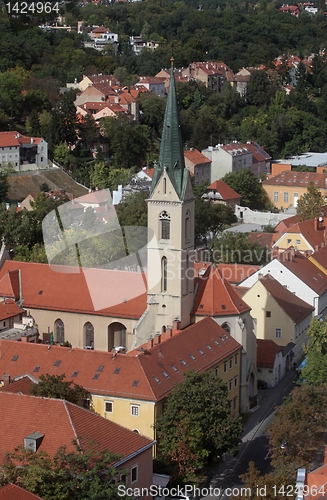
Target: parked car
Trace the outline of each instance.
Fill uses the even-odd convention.
[[[258,389],[266,389],[267,387],[267,382],[266,382],[262,380],[258,380],[258,381],[257,385]]]

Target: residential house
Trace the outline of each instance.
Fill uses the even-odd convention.
[[[0,488],[0,498],[2,498],[6,500],[42,500],[42,498],[33,494],[26,490],[16,485],[10,483]]]
[[[217,267],[212,266],[207,263],[195,263],[195,270],[197,274],[195,280],[195,287],[196,291],[193,312],[195,322],[201,321],[202,318],[210,317],[216,322],[243,347],[241,358],[241,412],[246,412],[257,404],[256,345],[255,327],[250,313],[251,308],[247,303],[242,300],[229,282],[225,280]]]
[[[321,466],[309,472],[305,468],[298,469],[297,478],[297,486],[303,486],[303,492],[307,492],[303,496],[304,500],[323,500],[325,496],[325,491],[327,483],[327,446],[325,450],[323,462]]]
[[[234,79],[236,83],[236,89],[239,94],[243,97],[246,95],[247,87],[248,82],[250,78],[252,72],[256,70],[256,69],[251,67],[245,68],[244,67],[240,70],[234,75]]]
[[[206,190],[202,197],[206,201],[213,203],[221,203],[231,207],[234,212],[235,210],[235,205],[240,205],[241,201],[241,196],[236,192],[222,180],[218,180],[209,185]]]
[[[0,391],[1,417],[0,464],[5,461],[7,452],[13,451],[20,445],[35,451],[46,452],[52,457],[60,447],[65,446],[67,452],[77,452],[72,441],[77,441],[78,445],[85,450],[92,449],[103,451],[107,450],[120,457],[112,464],[116,469],[126,471],[126,484],[135,488],[149,487],[152,483],[152,450],[155,443],[150,439],[102,417],[94,412],[60,399],[43,398]],[[20,419],[19,426],[12,424],[21,412],[22,406],[24,410],[24,418]],[[51,424],[48,423],[51,415]]]
[[[304,355],[303,350],[303,346],[306,342],[306,333],[309,327],[312,316],[314,310],[313,306],[305,302],[268,273],[263,276],[258,272],[258,279],[242,297],[248,303],[251,308],[251,314],[256,323],[256,334],[258,339],[269,340],[280,346],[285,347],[292,343],[292,348],[289,354],[286,358],[286,369],[290,369],[294,362],[299,363]],[[280,372],[277,379],[280,380]]]
[[[91,116],[97,123],[101,119],[107,117],[113,117],[117,118],[118,114],[122,114],[129,115],[125,108],[118,104],[110,104],[106,101],[107,102],[100,102],[94,101],[96,102],[85,102],[84,104],[76,106],[76,112],[80,114],[80,115],[84,117],[87,115]]]
[[[291,206],[297,207],[298,199],[306,193],[309,183],[313,182],[315,187],[320,189],[322,194],[326,199],[327,195],[327,174],[322,173],[306,172],[287,171],[281,173],[262,182],[262,185],[265,190],[270,201],[279,209]]]
[[[326,245],[322,245],[321,247],[308,257],[308,258],[320,271],[326,275],[327,275],[327,247]]]
[[[211,161],[205,156],[196,149],[192,148],[188,150],[184,150],[185,167],[188,169],[194,180],[195,185],[200,184],[204,182],[210,182],[211,176]]]
[[[280,250],[286,250],[291,246],[297,249],[298,251],[306,253],[306,252],[313,253],[326,244],[326,230],[327,218],[320,216],[313,219],[295,223],[290,227],[286,229],[277,237],[276,233],[275,241],[272,247]]]
[[[206,87],[212,90],[213,92],[220,93],[226,80],[224,73],[220,67],[221,63],[215,62],[193,62],[186,68],[182,70],[182,75],[190,80],[191,79],[199,81],[204,83]]]
[[[112,87],[105,84],[97,85],[91,85],[85,88],[81,93],[77,95],[76,99],[74,102],[75,106],[81,106],[88,102],[104,102],[108,99],[109,95],[116,96],[116,91]]]
[[[164,78],[165,91],[167,94],[169,86],[170,83],[171,69],[162,69],[162,70],[154,76],[157,78]],[[187,83],[189,80],[188,78],[183,76],[182,73],[182,69],[174,68],[174,77],[175,81]]]
[[[245,144],[234,141],[232,144],[222,145],[224,144],[219,144],[214,147],[210,146],[201,152],[211,160],[211,182],[221,178],[226,174],[232,172],[236,172],[245,168],[251,169],[252,172],[257,176],[264,174],[270,170],[270,163],[271,157],[255,142],[250,142]]]
[[[37,137],[26,137],[16,131],[11,131],[9,132],[0,132],[0,167],[11,164],[16,171],[20,171],[47,168],[48,166],[48,146],[44,139]]]
[[[147,49],[152,51],[156,50],[156,47],[157,49],[159,45],[160,44],[155,41],[152,40],[148,41],[143,40],[141,36],[131,36],[130,39],[130,45],[132,48],[133,52],[138,56],[143,49]]]
[[[137,89],[139,85],[140,86],[146,88],[156,95],[160,97],[165,97],[165,80],[164,78],[154,77],[140,77],[139,81],[134,85]]]
[[[17,340],[33,342],[37,342],[39,336],[37,326],[35,326],[32,318],[26,316],[26,311],[20,307],[14,299],[10,299],[6,298],[0,299],[0,338],[5,339]]]
[[[274,387],[285,376],[286,368],[286,362],[283,353],[283,347],[279,346],[273,340],[257,339],[257,366],[258,378],[267,383],[267,387],[270,388]]]
[[[97,50],[102,51],[106,45],[110,44],[115,45],[119,44],[118,43],[118,34],[117,34],[113,32],[109,29],[102,26],[101,26],[93,28],[90,33],[90,37],[94,43],[94,48]]]
[[[294,16],[299,18],[300,10],[298,5],[293,5],[283,4],[281,8],[280,6],[280,11],[285,13],[289,13]]]
[[[300,252],[291,247],[276,257],[258,271],[247,278],[239,285],[249,288],[260,279],[268,274],[272,276],[282,285],[294,295],[300,298],[314,308],[314,316],[324,318],[327,313],[327,276],[322,272]]]
[[[82,386],[91,393],[93,409],[108,420],[115,422],[154,440],[155,432],[153,427],[156,416],[161,413],[166,398],[176,384],[182,381],[186,372],[191,369],[200,372],[211,370],[222,378],[228,388],[228,398],[231,403],[231,412],[234,416],[240,412],[241,354],[242,346],[210,317],[181,331],[170,329],[149,339],[147,343],[126,354],[105,352],[38,344],[23,344],[12,341],[1,341],[0,373],[7,373],[13,380],[26,374],[38,377],[42,374],[59,375],[64,373],[68,379]]]
[[[99,75],[86,76],[88,75],[83,75],[83,79],[79,82],[79,89],[82,91],[86,90],[86,88],[90,86],[107,84],[108,86],[109,87],[116,88],[120,87],[120,83],[117,79],[117,78],[112,75],[108,75],[98,74]]]

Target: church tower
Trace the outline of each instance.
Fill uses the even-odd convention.
[[[190,324],[190,314],[193,304],[194,290],[194,197],[189,172],[185,166],[174,77],[173,59],[166,107],[158,165],[155,169],[148,204],[148,227],[155,235],[148,245],[148,313],[155,318],[155,332],[161,333],[166,325],[172,325],[173,321],[178,320],[180,329]]]

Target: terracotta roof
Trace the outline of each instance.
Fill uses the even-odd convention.
[[[255,142],[250,142],[242,145],[252,152],[253,163],[262,162],[264,162],[271,159],[271,157],[260,145]]]
[[[35,383],[32,378],[32,377],[26,375],[24,376],[18,378],[18,379],[11,382],[7,385],[0,387],[0,391],[3,392],[18,393],[30,395],[31,393],[31,389],[32,387]]]
[[[276,357],[279,352],[283,350],[283,346],[278,346],[275,342],[271,340],[261,339],[257,339],[257,366],[263,368],[268,368],[273,369]]]
[[[193,150],[188,150],[184,151],[184,157],[185,157],[196,165],[201,164],[206,164],[211,163],[211,160],[204,155],[196,149],[191,149]]]
[[[145,277],[141,273],[101,269],[92,269],[64,266],[60,266],[28,262],[10,261],[6,260],[0,271],[0,297],[8,297],[10,279],[12,271],[20,270],[22,294],[24,308],[31,308],[92,314],[125,318],[139,318],[146,309],[146,290]],[[136,290],[140,292],[135,298]]]
[[[310,315],[315,308],[310,305],[291,292],[277,281],[270,275],[268,274],[259,280],[261,284],[262,284],[275,300],[278,304],[291,319],[296,324],[300,323],[303,319]]]
[[[322,273],[316,266],[299,252],[293,249],[289,249],[281,253],[278,258],[289,271],[290,271],[320,296],[327,290],[327,276]]]
[[[67,451],[76,451],[71,440],[76,440],[82,444],[95,443],[90,447],[102,451],[107,449],[111,452],[126,458],[146,447],[152,445],[153,441],[143,436],[102,417],[95,413],[63,400],[35,397],[31,396],[0,392],[1,435],[0,446],[0,463],[3,463],[6,452],[11,451],[16,447],[24,444],[24,438],[35,432],[45,435],[38,449],[53,456],[60,446],[66,446]],[[19,425],[12,425],[21,413],[23,407],[24,418],[19,419]]]
[[[16,131],[12,131],[8,132],[0,132],[0,147],[9,147],[11,146],[18,147],[22,144],[30,144],[32,139],[33,139],[34,144],[38,144],[40,142],[41,138],[31,137],[27,137],[22,135]]]
[[[10,270],[3,275],[0,276],[0,297],[12,298],[16,300],[20,299],[19,284],[19,270],[14,268],[11,272]]]
[[[222,277],[221,273],[217,267],[209,266],[205,266],[202,274],[201,270],[198,271],[198,275],[195,279],[196,292],[194,305],[193,314],[200,316],[223,316],[238,315],[251,309],[237,294],[230,283]]]
[[[207,187],[206,192],[213,191],[214,191],[220,194],[223,200],[228,200],[237,198],[241,198],[241,196],[222,180],[216,180],[211,184]]]
[[[315,219],[312,219],[301,222],[296,223],[284,232],[276,242],[277,247],[280,239],[284,237],[285,234],[301,234],[311,246],[312,246],[314,250],[316,246],[320,246],[326,242],[325,230],[327,223],[326,217],[319,225],[319,229],[315,229],[316,224]]]
[[[260,232],[251,232],[249,233],[248,234],[248,238],[252,241],[261,245],[269,249],[271,248],[273,243],[274,243],[274,233]]]
[[[242,282],[245,279],[259,270],[260,266],[253,265],[237,264],[217,264],[218,269],[223,279],[228,281],[233,284],[237,284]],[[257,234],[255,233],[249,233],[252,234]]]
[[[315,187],[326,189],[326,184],[327,174],[310,172],[304,172],[286,171],[281,173],[262,182],[262,185],[287,186],[293,186],[307,188],[310,182],[314,183]]]
[[[119,83],[119,81],[112,75],[91,75],[93,76],[88,76],[89,80],[94,84],[107,83],[113,85],[113,84],[118,85]]]
[[[241,349],[240,344],[231,337],[212,318],[206,318],[168,338],[166,333],[157,339],[161,342],[148,349],[147,343],[143,349],[137,349],[127,354],[116,354],[100,351],[91,351],[75,348],[71,349],[57,346],[48,346],[44,344],[24,343],[0,340],[0,374],[8,374],[13,378],[26,374],[37,375],[45,374],[58,375],[64,373],[67,379],[81,385],[92,394],[96,394],[150,401],[156,401],[165,397],[173,388],[176,383],[182,381],[185,373],[192,368],[198,372],[204,371],[237,350]],[[60,359],[60,364],[54,365]],[[204,352],[203,356],[198,350]],[[38,367],[37,372],[33,371]]]
[[[42,498],[33,494],[26,490],[16,485],[12,484],[8,484],[0,488],[0,500],[42,500]]]
[[[0,321],[2,321],[24,313],[24,310],[19,307],[13,299],[4,299],[6,300],[0,302]]]
[[[165,78],[163,77],[140,77],[139,81],[134,85],[136,86],[140,85],[138,84],[144,85],[144,83],[149,84],[164,84],[165,80]]]
[[[313,259],[324,268],[327,270],[327,246],[324,246],[318,250],[312,255],[312,259]]]

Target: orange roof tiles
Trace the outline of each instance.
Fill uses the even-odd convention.
[[[283,350],[283,346],[278,346],[274,341],[265,339],[257,339],[257,366],[261,368],[266,368],[273,369],[276,357],[279,352]]]
[[[188,150],[184,151],[184,155],[188,160],[192,162],[196,165],[202,164],[206,164],[211,163],[211,160],[204,155],[196,149],[191,149],[193,150]]]
[[[22,135],[16,131],[12,131],[8,132],[0,132],[0,147],[18,147],[22,144],[27,144],[31,143],[31,140],[33,140],[34,144],[39,144],[37,143],[41,140],[40,138],[32,137],[27,137]]]
[[[20,445],[24,445],[24,438],[35,432],[39,433],[44,435],[39,449],[53,456],[60,446],[66,446],[67,451],[76,451],[71,441],[76,440],[81,444],[103,451],[107,449],[114,454],[121,455],[126,458],[146,447],[152,447],[153,441],[100,416],[95,413],[63,400],[59,399],[40,398],[31,396],[0,392],[1,437],[0,442],[0,464],[4,461],[5,453]],[[19,425],[12,425],[24,408],[24,418],[19,419]]]
[[[146,345],[127,354],[116,354],[100,351],[90,351],[75,348],[71,349],[57,346],[48,346],[44,344],[35,344],[1,340],[0,345],[0,374],[8,374],[13,378],[26,374],[37,375],[45,374],[58,375],[64,373],[67,379],[81,385],[92,394],[107,395],[113,397],[126,397],[139,400],[156,401],[165,397],[173,388],[176,383],[182,381],[185,373],[192,368],[198,372],[204,371],[218,363],[222,359],[241,348],[240,344],[230,336],[212,318],[206,318],[201,321],[177,333],[170,338],[166,338],[167,332],[157,339],[161,342],[150,348]],[[101,372],[97,371],[100,366],[104,367]],[[60,360],[60,364],[55,366],[56,360]],[[200,355],[199,349],[205,353]],[[95,373],[100,376],[94,378]],[[37,373],[33,371],[38,367]]]
[[[18,379],[11,382],[7,385],[1,386],[0,389],[1,392],[5,392],[16,393],[25,394],[29,395],[31,393],[31,389],[32,387],[35,383],[32,379],[32,378],[26,375],[19,378]]]
[[[22,295],[24,302],[24,308],[32,308],[102,315],[138,319],[146,309],[146,285],[144,281],[144,276],[140,273],[102,269],[86,269],[27,262],[5,261],[0,271],[0,296],[8,297],[9,288],[8,281],[12,271],[20,270]],[[139,295],[135,297],[135,290],[139,290]]]
[[[12,298],[16,300],[20,299],[19,284],[19,272],[18,268],[8,272],[0,276],[0,297]]]
[[[217,264],[217,267],[223,279],[228,281],[233,284],[237,284],[242,282],[245,279],[259,270],[260,266],[253,265],[239,264]],[[249,234],[255,234],[254,232]]]
[[[0,500],[42,500],[41,497],[37,496],[22,488],[16,485],[12,484],[8,484],[0,488]]]
[[[19,307],[18,306],[14,300],[10,299],[4,299],[6,300],[0,302],[0,321],[3,321],[9,318],[11,318],[24,313],[24,310]]]
[[[281,173],[262,182],[263,186],[267,185],[282,186],[295,186],[300,187],[307,188],[310,182],[314,182],[315,187],[326,189],[326,184],[327,174],[310,172],[304,172],[286,171]]]
[[[312,257],[314,260],[324,268],[327,269],[327,246],[325,245],[313,254]]]
[[[295,295],[277,281],[270,275],[268,274],[259,280],[261,284],[262,284],[288,316],[293,320],[295,324],[299,323],[305,318],[310,315],[314,311],[314,307],[313,307]]]
[[[208,266],[203,274],[195,278],[197,290],[194,303],[193,314],[200,316],[223,316],[238,315],[251,309],[237,294],[230,283],[222,277],[221,273],[217,267]]]
[[[210,191],[214,191],[218,192],[221,196],[223,200],[228,200],[237,198],[241,198],[241,196],[222,180],[216,180],[211,184],[207,187],[206,192]]]
[[[300,252],[293,249],[285,250],[285,251],[279,255],[278,259],[282,262],[284,266],[320,296],[327,290],[327,276],[322,273],[314,264],[300,253]]]

